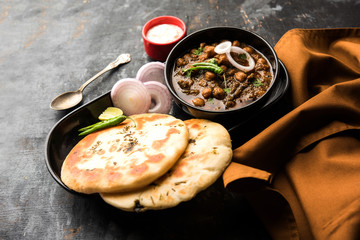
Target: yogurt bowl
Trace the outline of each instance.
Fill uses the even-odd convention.
[[[144,49],[148,56],[154,60],[165,61],[169,53],[172,49],[180,40],[186,36],[186,30],[187,32],[186,24],[180,19],[176,17],[172,16],[162,16],[151,19],[144,26],[142,32],[142,36],[144,44]]]

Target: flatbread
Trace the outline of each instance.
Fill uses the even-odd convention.
[[[100,194],[104,201],[113,206],[126,211],[145,211],[149,209],[161,209],[173,207],[177,205],[181,202],[190,200],[199,192],[213,184],[221,175],[230,162],[232,157],[232,149],[231,140],[228,132],[222,125],[208,120],[200,119],[192,119],[184,121],[189,131],[189,143],[184,153],[173,167],[163,176],[148,186],[140,190],[122,194],[102,193]]]
[[[126,120],[123,124],[87,135],[73,148],[64,161],[61,172],[61,179],[68,187],[78,192],[90,194],[100,192],[117,192],[133,190],[146,186],[167,172],[175,163],[187,147],[188,141],[188,131],[183,121],[170,115],[153,113],[154,114],[142,114],[130,116],[135,121]]]

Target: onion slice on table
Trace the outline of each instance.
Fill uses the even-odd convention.
[[[111,91],[111,98],[114,106],[119,108],[123,110],[124,114],[128,116],[136,114],[145,113],[149,110],[151,102],[151,98],[149,93],[143,83],[133,78],[126,78],[118,81],[113,87]]]
[[[136,77],[136,79],[142,82],[153,81],[157,81],[165,85],[166,84],[165,81],[164,72],[165,64],[161,62],[149,62],[142,66],[138,71]]]
[[[245,72],[251,71],[254,67],[255,66],[255,62],[248,52],[239,47],[233,46],[232,45],[230,41],[226,41],[217,45],[214,50],[217,54],[223,54],[225,53],[230,63],[235,67]],[[247,59],[249,63],[249,66],[245,66],[240,64],[233,59],[230,53],[233,52],[234,52],[238,54],[245,54]]]
[[[171,107],[172,103],[172,99],[170,93],[168,89],[164,84],[154,81],[149,81],[144,83],[144,84],[146,88],[150,94],[151,98],[151,104],[150,108],[147,112],[154,113],[162,113],[166,114],[170,112]]]

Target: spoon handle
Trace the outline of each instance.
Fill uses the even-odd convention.
[[[110,63],[101,71],[88,80],[83,84],[80,87],[78,91],[82,92],[87,85],[89,84],[101,75],[106,72],[114,68],[115,68],[121,64],[123,64],[127,63],[131,61],[131,57],[130,54],[122,54],[118,56],[117,59]]]

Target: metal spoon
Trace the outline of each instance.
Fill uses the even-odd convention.
[[[130,54],[122,54],[117,57],[117,59],[109,64],[101,71],[87,81],[76,91],[72,91],[66,92],[54,98],[50,104],[50,108],[54,109],[55,110],[63,110],[71,108],[77,105],[82,101],[83,95],[82,93],[85,87],[101,75],[106,72],[110,70],[115,68],[121,64],[123,64],[127,63],[131,61],[131,57]]]

